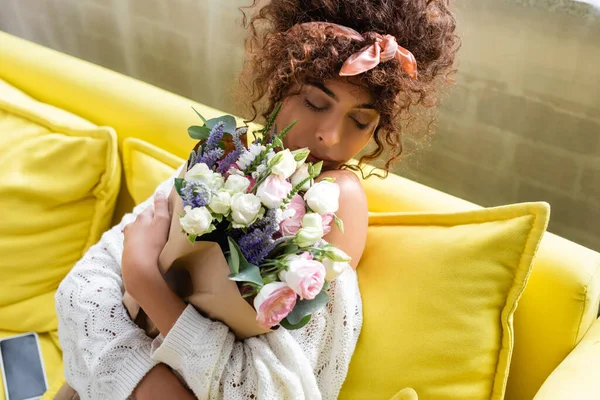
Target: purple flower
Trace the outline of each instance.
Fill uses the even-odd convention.
[[[248,129],[247,127],[241,127],[243,128],[238,128],[234,134],[232,135],[234,144],[235,144],[236,150],[237,151],[241,154],[242,153],[247,149],[241,140],[241,136],[247,133]]]
[[[256,265],[260,265],[268,255],[272,252],[276,245],[276,241],[272,238],[279,229],[276,218],[276,209],[272,209],[267,212],[264,218],[249,227],[250,232],[246,234],[242,234],[237,241],[244,256],[249,262]]]
[[[259,265],[267,257],[274,247],[274,242],[271,235],[261,229],[254,229],[253,231],[241,237],[238,242],[240,248],[245,258],[252,264]]]
[[[189,205],[193,208],[206,206],[209,201],[210,194],[207,189],[203,184],[192,182],[184,181],[181,190],[182,198],[184,207]]]
[[[237,150],[233,150],[224,158],[219,162],[218,161],[218,166],[216,171],[222,174],[225,174],[229,169],[238,159],[241,153]]]
[[[221,121],[214,125],[212,129],[206,142],[203,147],[204,153],[216,149],[223,136],[224,132],[224,127],[225,123]]]
[[[205,163],[208,167],[212,169],[216,162],[223,156],[224,152],[224,150],[220,148],[216,148],[211,150],[205,151],[198,161],[200,163]]]

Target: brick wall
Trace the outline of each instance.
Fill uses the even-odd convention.
[[[545,1],[502,0],[456,0],[457,14],[464,41],[455,90],[445,99],[439,113],[437,132],[429,146],[398,165],[396,171],[428,185],[486,206],[523,201],[546,200],[554,207],[549,230],[600,251],[600,40],[600,16],[586,4],[562,2],[560,8],[549,9]],[[233,97],[228,90],[243,62],[241,15],[236,8],[250,2],[238,0],[1,0],[0,29],[135,77],[217,108],[234,112]]]

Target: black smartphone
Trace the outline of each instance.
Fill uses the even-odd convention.
[[[29,400],[40,399],[48,387],[38,335],[35,333],[26,333],[19,335],[13,336],[0,339],[0,365],[5,391],[6,400]]]

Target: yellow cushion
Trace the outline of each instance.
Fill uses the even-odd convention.
[[[109,225],[120,183],[120,166],[118,156],[116,134],[112,129],[97,126],[76,116],[46,104],[38,102],[0,79],[0,177],[0,209],[3,213],[0,228],[0,330],[19,332],[35,331],[40,332],[56,331],[57,327],[53,298],[54,292],[62,279],[89,247],[96,242]]]
[[[48,333],[38,333],[46,375],[49,387],[52,386],[53,381],[64,380],[63,375],[62,353],[58,344],[58,336],[56,331]],[[18,334],[19,333],[1,330],[0,331],[0,339]],[[4,385],[2,379],[0,379],[0,400],[4,400],[5,396]]]
[[[133,138],[128,138],[123,141],[123,161],[126,180],[128,190],[135,203],[139,204],[152,195],[158,184],[167,179],[173,174],[175,170],[186,161],[158,147],[139,139]]]
[[[533,259],[548,222],[549,206],[545,203],[529,203],[447,214],[415,213],[391,213],[371,214],[365,253],[358,268],[359,283],[363,300],[364,322],[361,334],[340,399],[389,399],[402,388],[410,387],[415,389],[420,399],[448,400],[503,399],[513,344],[513,314],[528,279]]]

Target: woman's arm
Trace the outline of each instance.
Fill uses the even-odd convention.
[[[199,398],[246,398],[267,399],[294,398],[301,399],[336,398],[346,376],[348,368],[360,331],[362,320],[362,307],[355,271],[349,270],[334,281],[328,292],[331,298],[328,306],[314,314],[312,319],[304,328],[294,331],[288,331],[282,328],[272,333],[240,342],[234,341],[234,336],[224,324],[204,318],[191,305],[182,310],[182,305],[166,285],[151,277],[143,284],[153,286],[152,293],[161,292],[160,301],[148,296],[141,296],[138,301],[152,320],[156,321],[162,334],[153,342],[153,358],[168,365],[178,371]],[[343,192],[338,215],[346,220],[346,231],[358,236],[358,240],[344,239],[354,235],[329,234],[328,239],[337,237],[337,245],[354,257],[360,257],[366,240],[367,209],[365,196],[359,183],[343,173],[336,176]]]
[[[119,224],[103,234],[101,240],[87,251],[61,283],[55,297],[59,326],[59,334],[65,366],[65,376],[70,385],[78,392],[82,399],[125,399],[130,395],[143,378],[157,363],[151,356],[150,348],[152,340],[132,322],[122,302],[123,286],[121,275],[121,259],[123,248],[123,228],[145,209],[154,203],[152,197],[136,207],[132,213],[125,215]],[[177,173],[157,187],[157,191],[169,192]]]

